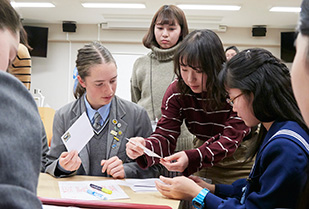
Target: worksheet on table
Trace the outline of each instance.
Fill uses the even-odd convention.
[[[126,199],[130,197],[122,190],[122,189],[119,185],[123,185],[123,181],[119,180],[106,180],[104,181],[62,181],[58,182],[61,198],[75,199],[86,200],[95,200],[102,199],[102,197],[107,200],[122,199]],[[96,190],[90,187],[90,184],[94,184],[112,191],[112,193],[110,194],[105,193],[101,191]],[[98,195],[92,195],[94,194],[100,194]],[[91,191],[91,194],[88,192]]]

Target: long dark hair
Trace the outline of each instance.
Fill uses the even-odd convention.
[[[205,90],[211,99],[209,105],[210,109],[215,109],[222,106],[222,90],[221,92],[218,80],[218,75],[222,68],[222,65],[226,60],[222,43],[217,34],[210,30],[206,29],[204,30],[196,30],[190,33],[179,46],[175,53],[174,60],[174,71],[178,78],[178,87],[183,95],[187,93],[191,92],[191,88],[186,85],[181,76],[180,67],[182,65],[186,65],[194,69],[198,68],[207,75],[206,89]]]
[[[159,23],[163,25],[166,24],[175,25],[175,20],[178,23],[181,29],[181,33],[179,37],[178,42],[182,41],[184,38],[189,32],[187,21],[184,13],[180,8],[175,5],[163,5],[155,14],[152,20],[149,28],[147,33],[146,34],[143,39],[143,43],[145,47],[150,48],[151,48],[152,44],[153,46],[160,47],[155,38],[154,31],[154,29],[155,25],[160,21]]]
[[[219,76],[221,86],[227,89],[233,88],[240,89],[243,94],[249,99],[251,92],[254,96],[252,104],[255,117],[262,122],[281,121],[285,121],[289,120],[297,122],[302,128],[308,132],[308,130],[302,117],[293,94],[289,70],[285,64],[280,60],[275,57],[268,51],[264,49],[255,48],[251,49],[245,50],[234,56],[224,67]],[[262,125],[257,142],[251,154],[255,154],[257,151],[266,133],[266,130]]]
[[[112,55],[107,48],[104,47],[101,43],[97,42],[93,42],[89,44],[87,44],[82,48],[78,50],[77,60],[76,61],[76,65],[78,72],[78,74],[81,78],[84,81],[85,77],[89,76],[89,69],[90,67],[98,64],[107,63],[114,63],[116,66],[116,63]],[[85,93],[86,89],[81,86],[79,82],[74,92],[75,99],[80,97]]]

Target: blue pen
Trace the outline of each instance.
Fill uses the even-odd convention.
[[[107,200],[107,198],[103,195],[94,191],[93,191],[89,189],[88,188],[87,193],[92,195],[98,198],[103,200]]]

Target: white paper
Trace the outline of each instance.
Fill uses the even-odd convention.
[[[87,190],[91,190],[101,194],[107,199],[105,200],[122,199],[128,199],[129,197],[120,187],[118,184],[118,180],[106,180],[104,181],[62,181],[58,182],[61,198],[75,199],[86,200],[99,200],[99,198],[93,195],[87,193]],[[94,184],[108,189],[112,191],[112,194],[108,194],[94,189],[90,187],[90,184]]]
[[[130,139],[126,138],[127,140],[137,146],[138,146],[143,149],[144,153],[151,157],[153,157],[162,158],[162,157],[152,151],[141,144],[139,143],[133,142],[135,141],[130,141]]]
[[[158,178],[149,178],[145,179],[126,179],[127,185],[128,186],[135,192],[157,192],[158,190],[156,189],[155,182],[156,181],[163,182]]]
[[[82,149],[94,135],[93,129],[91,124],[85,111],[75,122],[63,135],[61,138],[68,151],[77,150],[78,154]]]

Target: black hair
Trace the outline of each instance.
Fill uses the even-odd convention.
[[[308,0],[304,0],[301,5],[300,19],[298,27],[298,30],[303,34],[308,36],[309,34],[309,2]]]
[[[226,52],[231,49],[235,51],[237,53],[239,53],[239,51],[237,47],[235,46],[230,46],[226,48],[225,51]]]
[[[194,69],[198,69],[197,68],[207,75],[206,90],[210,99],[209,108],[213,109],[220,108],[223,103],[223,98],[222,91],[220,91],[218,80],[218,75],[222,68],[222,65],[226,60],[222,43],[220,39],[217,34],[210,30],[206,29],[202,30],[196,30],[190,33],[179,46],[175,53],[174,60],[174,71],[178,78],[178,87],[182,95],[193,91],[186,85],[181,76],[180,67],[182,65],[188,66]]]
[[[254,115],[260,122],[282,121],[291,120],[297,122],[302,128],[308,132],[308,130],[302,117],[293,94],[289,69],[287,67],[283,62],[275,57],[268,51],[264,49],[254,48],[252,49],[245,50],[236,55],[228,62],[225,65],[219,76],[220,85],[226,89],[234,88],[239,89],[249,100],[249,95],[252,93],[254,97],[252,103]],[[259,139],[255,148],[254,154],[256,153],[266,133],[266,128],[261,127]]]

